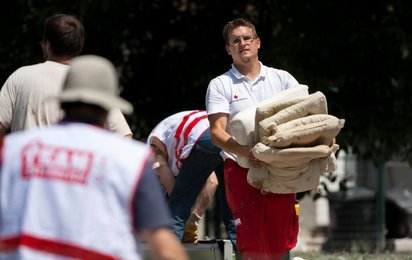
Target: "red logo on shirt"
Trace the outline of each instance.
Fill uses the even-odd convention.
[[[34,141],[23,147],[22,165],[22,178],[40,178],[74,183],[85,184],[89,175],[90,174],[93,162],[93,155],[90,151],[78,150],[45,144],[40,141]]]
[[[242,100],[247,100],[247,98],[243,97],[243,98],[238,96],[236,93],[234,96],[233,94],[233,99],[228,103],[231,104],[235,102],[244,101]]]

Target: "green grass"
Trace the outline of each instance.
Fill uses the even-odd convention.
[[[332,253],[318,252],[297,252],[292,254],[291,260],[295,257],[300,257],[307,260],[412,260],[412,253],[408,252],[399,252],[393,253],[395,252],[385,253],[357,253],[341,252],[337,253],[337,252]]]

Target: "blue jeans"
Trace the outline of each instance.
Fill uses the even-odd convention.
[[[200,138],[191,151],[188,157],[182,161],[182,166],[176,179],[175,185],[169,199],[169,204],[174,222],[173,231],[179,240],[183,238],[185,223],[189,216],[190,216],[191,210],[207,179],[213,171],[215,171],[219,181],[219,186],[224,188],[224,183],[220,183],[223,178],[223,161],[220,155],[221,149],[216,146],[211,142],[209,129]],[[221,193],[224,197],[220,199],[225,202],[222,209],[223,221],[226,227],[229,238],[236,247],[236,238],[234,222],[232,216],[232,214],[227,204],[225,193]]]

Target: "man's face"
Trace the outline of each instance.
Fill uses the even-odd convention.
[[[252,29],[248,27],[241,26],[236,28],[230,32],[229,37],[229,43],[226,47],[228,54],[231,55],[234,62],[238,61],[243,62],[247,62],[253,58],[257,57],[258,51],[260,47],[260,39],[254,34]]]

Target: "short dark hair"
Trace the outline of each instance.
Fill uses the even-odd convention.
[[[85,35],[85,31],[82,23],[76,17],[72,15],[62,14],[56,14],[46,19],[44,24],[43,41],[48,41],[50,45],[53,55],[60,57],[65,56],[74,57],[80,54],[83,48]]]
[[[228,45],[230,44],[229,33],[238,27],[240,27],[242,26],[251,28],[254,34],[254,36],[258,37],[255,27],[252,22],[244,18],[237,18],[235,19],[230,21],[224,26],[223,33],[223,37],[225,41],[226,45]]]
[[[59,105],[65,113],[64,120],[86,123],[103,127],[106,121],[107,116],[109,112],[104,108],[97,105],[75,101],[73,102],[63,102]],[[104,118],[104,120],[101,119]]]

